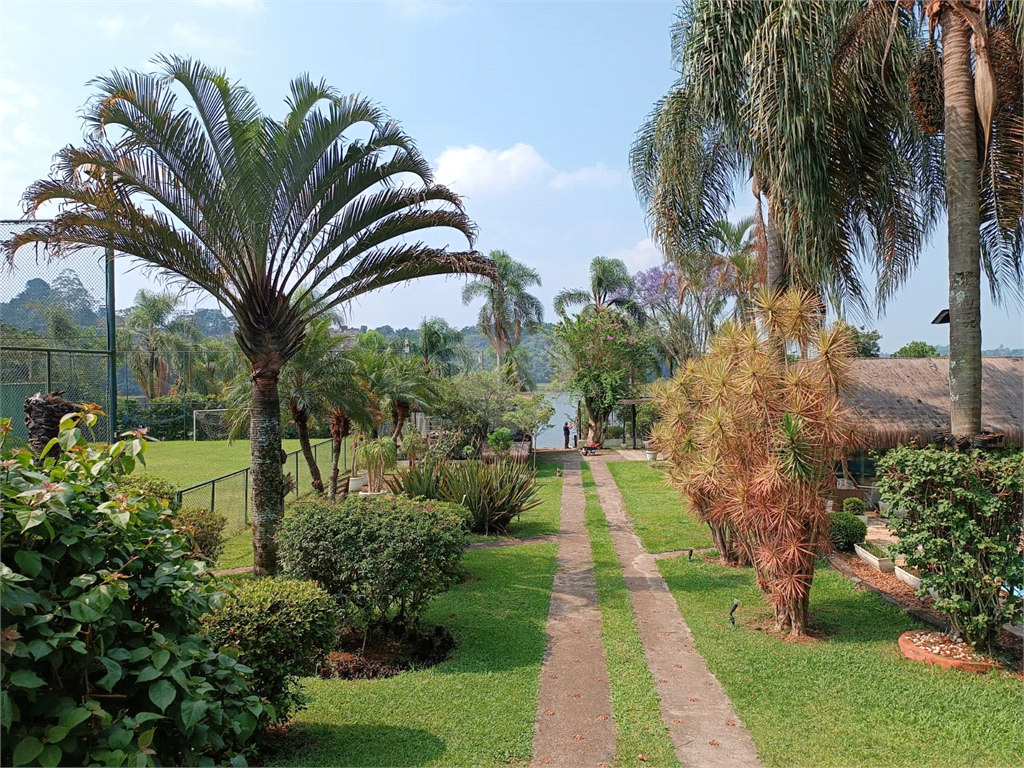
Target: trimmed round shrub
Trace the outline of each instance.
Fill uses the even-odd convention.
[[[200,507],[182,508],[173,514],[179,527],[185,530],[191,537],[195,544],[194,552],[209,565],[215,565],[223,551],[225,539],[224,532],[228,522],[226,516]]]
[[[219,653],[202,630],[201,618],[223,602],[224,592],[193,555],[191,542],[174,525],[164,506],[152,497],[124,495],[113,474],[130,473],[145,442],[133,437],[108,446],[90,445],[77,420],[95,424],[95,414],[74,414],[60,432],[61,453],[38,464],[30,450],[8,448],[9,420],[0,420],[0,448],[2,499],[0,678],[0,765],[197,765],[241,760],[255,730],[270,721],[258,697],[248,688],[249,669],[239,662],[235,651]]]
[[[502,427],[491,432],[488,436],[488,444],[493,451],[497,453],[506,453],[511,449],[512,443],[512,436],[509,429]]]
[[[366,631],[385,622],[412,628],[431,598],[448,590],[457,578],[465,543],[465,510],[460,506],[442,502],[383,496],[360,497],[350,496],[341,504],[313,503],[299,505],[283,522],[278,538],[280,559],[286,575],[313,580],[335,597],[346,621]]]
[[[157,475],[142,473],[118,476],[115,480],[118,492],[133,498],[150,499],[155,499],[162,502],[173,511],[178,511],[178,505],[176,500],[178,488],[174,483]]]
[[[273,716],[281,722],[288,719],[305,704],[299,678],[315,674],[318,665],[337,644],[339,629],[338,607],[327,592],[311,582],[286,579],[266,578],[238,583],[221,609],[204,619],[211,641],[220,646],[229,646],[238,650],[240,662],[253,669],[251,684],[252,691],[270,703],[274,709]]]
[[[856,515],[864,515],[867,510],[867,505],[864,500],[856,497],[849,497],[844,500],[843,505],[842,512],[847,514]]]
[[[855,544],[863,544],[868,529],[865,523],[855,515],[845,512],[832,513],[829,518],[831,542],[836,549],[844,551],[851,551]]]

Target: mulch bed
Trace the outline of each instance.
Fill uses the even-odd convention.
[[[359,680],[391,677],[411,669],[422,669],[445,661],[454,649],[456,644],[455,639],[445,627],[437,626],[431,630],[395,637],[382,633],[371,634],[363,649],[363,634],[349,630],[344,633],[338,651],[330,653],[317,669],[318,675],[323,679],[337,678],[351,680]]]

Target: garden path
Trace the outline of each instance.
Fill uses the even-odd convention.
[[[598,605],[592,555],[585,520],[585,504],[579,456],[567,456],[563,483],[557,564],[547,628],[548,642],[541,673],[531,766],[598,766],[611,764],[616,752],[616,735],[604,649],[601,639],[602,620]]]
[[[676,602],[660,573],[654,557],[645,550],[626,513],[621,495],[607,466],[610,457],[598,456],[589,463],[628,589],[648,666],[654,678],[661,706],[661,713],[681,765],[714,768],[730,766],[759,766],[760,762],[749,734],[734,711],[731,701],[696,650],[692,634],[683,620]]]

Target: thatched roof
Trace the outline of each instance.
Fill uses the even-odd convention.
[[[854,386],[845,399],[855,412],[862,442],[869,448],[890,448],[916,440],[919,445],[928,445],[935,434],[950,430],[948,358],[911,359],[889,358],[865,358],[855,360],[853,366]],[[984,357],[983,362],[982,401],[982,429],[994,433],[1004,433],[1006,445],[1024,445],[1023,413],[1024,409],[1024,357]]]

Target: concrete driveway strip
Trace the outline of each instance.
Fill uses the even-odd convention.
[[[601,615],[598,607],[593,562],[584,514],[585,503],[579,460],[575,459],[566,462],[562,494],[559,544],[547,630],[548,641],[540,679],[536,726],[531,766],[608,766],[615,757],[616,739],[605,656],[601,636]]]
[[[708,768],[761,766],[749,734],[734,711],[730,700],[697,651],[690,631],[683,620],[677,604],[660,573],[654,557],[644,549],[625,511],[621,495],[602,456],[589,462],[628,589],[648,666],[654,678],[661,706],[661,713],[681,765]]]

